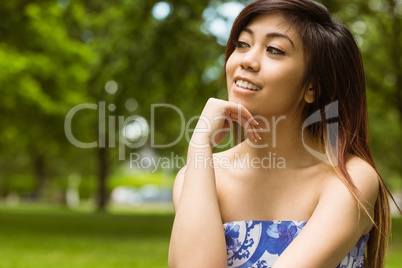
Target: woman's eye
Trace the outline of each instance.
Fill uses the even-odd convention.
[[[276,48],[271,46],[267,46],[267,52],[269,52],[271,54],[281,55],[285,54],[284,52]]]
[[[249,44],[245,43],[247,42],[241,41],[236,41],[234,42],[235,48],[245,48],[249,47]]]

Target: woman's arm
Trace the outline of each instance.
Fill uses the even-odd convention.
[[[226,249],[222,224],[216,191],[214,171],[209,165],[208,161],[212,156],[212,152],[211,148],[201,149],[193,149],[189,148],[188,155],[188,162],[186,167],[185,174],[178,174],[177,179],[179,180],[183,179],[181,195],[173,197],[177,199],[176,212],[170,244],[169,259],[169,267],[227,267],[226,258]],[[175,182],[175,188],[179,187],[179,182]],[[198,163],[194,159],[199,158]],[[206,168],[202,165],[206,163]],[[177,193],[178,189],[173,190]]]
[[[317,206],[312,216],[306,225],[300,233],[282,254],[275,263],[273,268],[286,268],[290,267],[307,268],[335,268],[352,249],[362,235],[367,233],[372,227],[372,223],[369,217],[359,206],[357,202],[348,189],[339,178],[333,175],[324,186]],[[373,209],[379,190],[378,176],[372,167],[358,157],[354,157],[348,162],[347,167],[355,185],[360,192],[363,199],[367,201],[366,206],[372,218],[373,216]]]
[[[214,170],[211,164],[213,144],[218,144],[228,132],[222,130],[228,127],[231,120],[237,121],[249,130],[249,139],[257,139],[258,135],[249,123],[256,124],[250,113],[242,106],[222,100],[209,99],[197,124],[190,142],[185,170],[179,171],[174,185],[174,199],[176,214],[173,226],[169,252],[169,267],[182,267],[187,268],[204,267],[212,267],[216,268],[227,267],[226,252],[226,247],[217,194]]]

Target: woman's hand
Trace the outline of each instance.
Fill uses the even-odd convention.
[[[247,136],[252,142],[261,138],[256,130],[258,123],[247,109],[240,104],[226,101],[220,99],[210,98],[207,102],[200,116],[190,142],[190,145],[197,148],[204,148],[208,146],[215,147],[225,138],[229,131],[231,122],[234,121],[238,122],[247,132]]]

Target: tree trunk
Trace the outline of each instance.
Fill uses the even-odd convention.
[[[98,185],[97,206],[97,210],[100,211],[104,211],[106,208],[108,200],[108,196],[106,184],[107,180],[108,172],[108,155],[107,148],[101,147],[97,149],[98,157]]]
[[[401,66],[402,54],[400,44],[402,37],[402,29],[401,27],[402,21],[397,14],[392,14],[394,15],[393,20],[393,31],[392,35],[394,39],[392,43],[392,47],[393,63],[393,68],[396,73],[396,88],[395,92],[396,106],[398,110],[399,114],[399,119],[402,120],[402,73]],[[394,10],[396,10],[396,1],[393,6]]]
[[[45,162],[44,156],[41,154],[33,154],[32,156],[33,166],[34,176],[36,184],[35,187],[32,197],[35,199],[38,199],[42,197],[46,181]]]

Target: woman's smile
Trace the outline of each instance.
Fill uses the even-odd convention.
[[[261,89],[262,88],[252,83],[245,80],[236,80],[235,83],[238,87],[249,90],[256,91],[260,91]]]
[[[234,79],[235,82],[233,86],[233,91],[234,91],[239,94],[253,94],[258,92],[261,91],[262,87],[257,83],[248,78],[239,76],[236,76]]]

